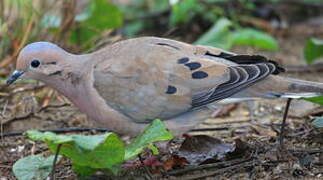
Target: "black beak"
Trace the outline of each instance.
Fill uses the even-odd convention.
[[[11,76],[7,79],[6,84],[9,85],[16,81],[21,75],[24,75],[22,74],[26,71],[17,71],[17,70],[13,72]]]

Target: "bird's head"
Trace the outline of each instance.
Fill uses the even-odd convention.
[[[50,77],[62,73],[63,68],[66,64],[67,58],[70,54],[61,48],[54,44],[49,42],[36,42],[28,45],[22,49],[18,56],[16,65],[16,69],[10,77],[8,78],[7,83],[9,85],[16,81],[18,79],[31,79],[45,81]]]

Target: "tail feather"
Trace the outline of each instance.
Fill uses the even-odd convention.
[[[270,76],[263,81],[250,88],[250,91],[253,91],[257,93],[263,97],[268,98],[272,97],[272,98],[276,97],[293,98],[314,97],[323,95],[323,83],[312,82],[284,77],[278,76]]]

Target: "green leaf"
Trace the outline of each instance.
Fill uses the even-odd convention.
[[[27,137],[35,141],[46,141],[44,142],[50,141],[52,143],[57,144],[61,144],[67,142],[71,142],[74,140],[71,137],[62,135],[59,136],[54,133],[50,132],[43,132],[45,133],[35,130],[30,130],[25,133],[25,134]]]
[[[98,169],[90,168],[87,166],[81,166],[73,164],[72,167],[72,169],[75,173],[76,171],[78,175],[81,179],[84,178],[91,176],[93,174],[98,171]]]
[[[91,10],[91,14],[83,23],[89,26],[101,30],[103,30],[107,29],[120,27],[122,24],[122,16],[121,11],[118,9],[119,8],[106,0],[92,0],[90,5],[92,12]]]
[[[143,29],[144,29],[145,25],[146,24],[142,21],[135,21],[133,22],[132,22],[126,25],[124,29],[124,34],[128,37],[133,37],[137,34]]]
[[[173,135],[168,131],[167,131],[166,127],[162,121],[158,119],[155,119],[149,126],[145,128],[144,132],[139,136],[131,143],[127,146],[126,147],[125,156],[125,160],[128,160],[136,156],[142,152],[145,147],[149,146],[149,144],[157,141],[168,140],[172,139]]]
[[[316,97],[305,98],[303,99],[317,104],[323,105],[323,96],[320,96]]]
[[[153,13],[154,12],[159,12],[167,10],[168,7],[169,9],[170,5],[169,1],[165,0],[167,1],[161,0],[157,0],[155,1],[151,1],[148,3],[144,3],[145,6],[147,6],[148,4],[149,8],[149,12]]]
[[[82,135],[60,135],[50,132],[41,132],[33,130],[24,133],[32,140],[45,142],[48,146],[51,152],[55,153],[59,144],[61,145],[59,153],[60,154],[68,158],[72,161],[73,168],[80,177],[85,177],[90,175],[99,170],[104,171],[108,170],[116,175],[121,166],[121,163],[134,157],[141,153],[145,147],[150,148],[154,154],[159,154],[158,149],[151,144],[154,142],[164,140],[169,140],[173,138],[173,136],[166,128],[161,120],[154,120],[144,131],[141,135],[137,137],[134,141],[125,148],[123,143],[115,133],[108,133],[100,135],[94,135],[90,136]]]
[[[53,161],[55,156],[44,157],[40,155],[31,155],[33,156],[28,156],[18,160],[13,166],[13,172],[15,176],[16,176],[18,180],[39,180],[46,179],[52,170]]]
[[[148,148],[152,151],[153,155],[158,155],[159,153],[159,151],[157,147],[152,144],[150,144],[146,147]]]
[[[251,46],[266,50],[277,50],[279,46],[278,45],[277,41],[271,36],[265,33],[254,29],[247,28],[238,31],[233,34],[233,45],[238,45]]]
[[[81,13],[76,16],[76,20],[79,21],[79,26],[72,32],[71,37],[71,42],[74,43],[84,44],[84,42],[86,46],[92,38],[99,35],[106,30],[111,29],[117,28],[122,26],[123,22],[122,14],[118,7],[114,5],[106,0],[93,0],[89,2],[89,3],[87,8]]]
[[[232,46],[232,34],[229,29],[232,25],[232,22],[229,20],[225,18],[221,18],[204,34],[196,41],[195,40],[194,44],[198,44],[203,45],[213,46],[225,49],[230,49]]]
[[[316,117],[312,123],[313,126],[321,128],[323,127],[323,117]]]
[[[193,15],[192,13],[192,9],[197,6],[197,1],[195,0],[185,0],[178,2],[172,5],[172,11],[170,17],[170,25],[173,26],[174,26],[179,23],[188,22]]]
[[[317,59],[321,57],[323,57],[323,40],[318,39],[314,38],[309,38],[311,39],[308,39],[305,46],[304,51],[305,61],[306,59],[307,64],[309,64],[313,62]]]
[[[124,161],[124,153],[125,155],[124,143],[120,140],[116,134],[112,133],[108,133],[100,135],[84,136],[86,135],[57,135],[53,133],[49,132],[42,133],[37,131],[27,131],[27,135],[30,139],[35,140],[40,140],[45,142],[53,153],[56,151],[58,144],[61,144],[60,154],[70,159],[71,159],[73,165],[86,167],[94,169],[108,169],[115,173],[119,169],[119,165]]]

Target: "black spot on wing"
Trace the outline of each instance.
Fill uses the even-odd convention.
[[[190,63],[186,63],[185,66],[189,67],[190,70],[195,70],[201,67],[201,64],[197,62],[192,62]]]
[[[175,46],[165,43],[157,43],[157,45],[164,46],[166,46],[174,49],[179,50],[179,48]]]
[[[189,60],[189,58],[188,57],[184,57],[177,60],[178,65],[179,64],[184,64],[188,62]]]
[[[193,73],[192,74],[192,78],[195,79],[202,79],[208,77],[208,74],[205,72],[201,71],[197,71]]]
[[[166,94],[172,94],[176,93],[177,89],[176,87],[169,85],[167,88]]]

